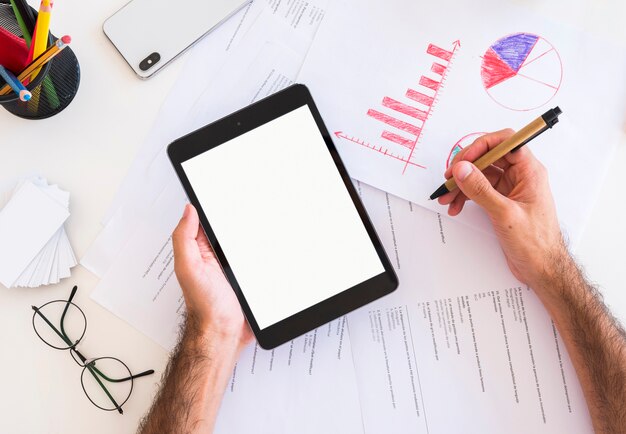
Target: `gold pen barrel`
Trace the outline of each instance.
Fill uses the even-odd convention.
[[[474,162],[474,164],[479,170],[483,171],[492,164],[502,158],[507,154],[512,151],[520,145],[526,142],[547,128],[547,124],[541,116],[521,129],[512,136],[491,150]]]
[[[480,171],[484,171],[488,167],[519,146],[525,143],[549,127],[541,115],[530,123],[522,128],[509,138],[482,156],[473,163]],[[453,177],[445,182],[446,188],[450,191],[458,187]]]

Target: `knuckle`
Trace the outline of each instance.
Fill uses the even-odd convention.
[[[176,242],[181,236],[181,232],[182,230],[180,224],[176,226],[176,227],[172,233],[172,240],[175,245],[176,243]]]
[[[178,252],[179,248],[179,241],[178,243],[179,238],[176,233],[173,233],[171,242],[172,246],[172,249],[175,255]]]
[[[548,180],[548,171],[546,167],[542,163],[535,159],[532,164],[527,169],[525,176],[529,179],[534,181],[537,185],[546,183]]]
[[[189,272],[189,268],[186,263],[178,258],[174,257],[174,271],[178,279],[184,279],[188,273]]]
[[[172,237],[172,242],[171,240],[172,245],[172,249],[174,253],[174,258],[176,263],[176,257],[182,253],[182,245],[180,241],[180,238],[174,234]]]
[[[488,194],[491,187],[487,181],[483,179],[480,180],[474,184],[473,188],[473,192],[476,197],[484,197]]]
[[[548,170],[547,169],[541,162],[537,161],[536,170],[536,172],[539,178],[543,180],[543,179],[547,179],[548,174]]]

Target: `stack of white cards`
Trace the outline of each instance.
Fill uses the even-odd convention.
[[[3,202],[7,204],[0,210],[0,273],[0,283],[6,287],[35,287],[57,283],[62,279],[70,276],[70,269],[77,263],[63,224],[69,216],[69,193],[62,190],[56,185],[49,185],[44,178],[35,176],[19,181],[15,187],[4,192]]]

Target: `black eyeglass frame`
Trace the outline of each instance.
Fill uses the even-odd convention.
[[[121,414],[123,414],[122,406],[127,402],[132,393],[134,383],[134,379],[153,374],[155,372],[152,369],[133,375],[127,365],[119,359],[112,357],[102,357],[94,359],[88,359],[75,348],[84,337],[87,327],[87,320],[83,311],[72,301],[77,291],[78,287],[74,285],[68,300],[53,300],[39,307],[31,306],[34,311],[32,321],[33,328],[38,337],[47,345],[58,350],[69,350],[72,357],[77,364],[83,368],[81,375],[81,385],[85,394],[92,404],[105,411],[112,411],[116,410]],[[70,305],[76,308],[81,314],[84,320],[85,326],[81,336],[73,343],[65,331],[65,317]],[[96,404],[92,398],[88,394],[84,384],[84,377],[86,370],[90,373],[112,403],[115,408],[106,408]],[[102,372],[96,366],[96,362],[102,360],[115,360],[125,367],[128,372],[128,376],[123,378],[110,378]],[[35,325],[35,319],[37,315],[42,318],[47,325],[69,346],[65,347],[56,347],[45,340],[40,334]],[[111,394],[103,382],[103,380],[112,383],[118,383],[130,381],[130,390],[125,400],[119,404]],[[60,321],[58,329],[41,311],[44,307],[54,303],[66,303]]]

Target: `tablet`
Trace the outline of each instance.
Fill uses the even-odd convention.
[[[274,348],[395,290],[398,284],[397,277],[344,167],[307,88],[302,85],[295,85],[173,142],[168,148],[169,157],[190,201],[198,210],[202,226],[227,278],[235,291],[243,311],[260,346],[266,349]]]

